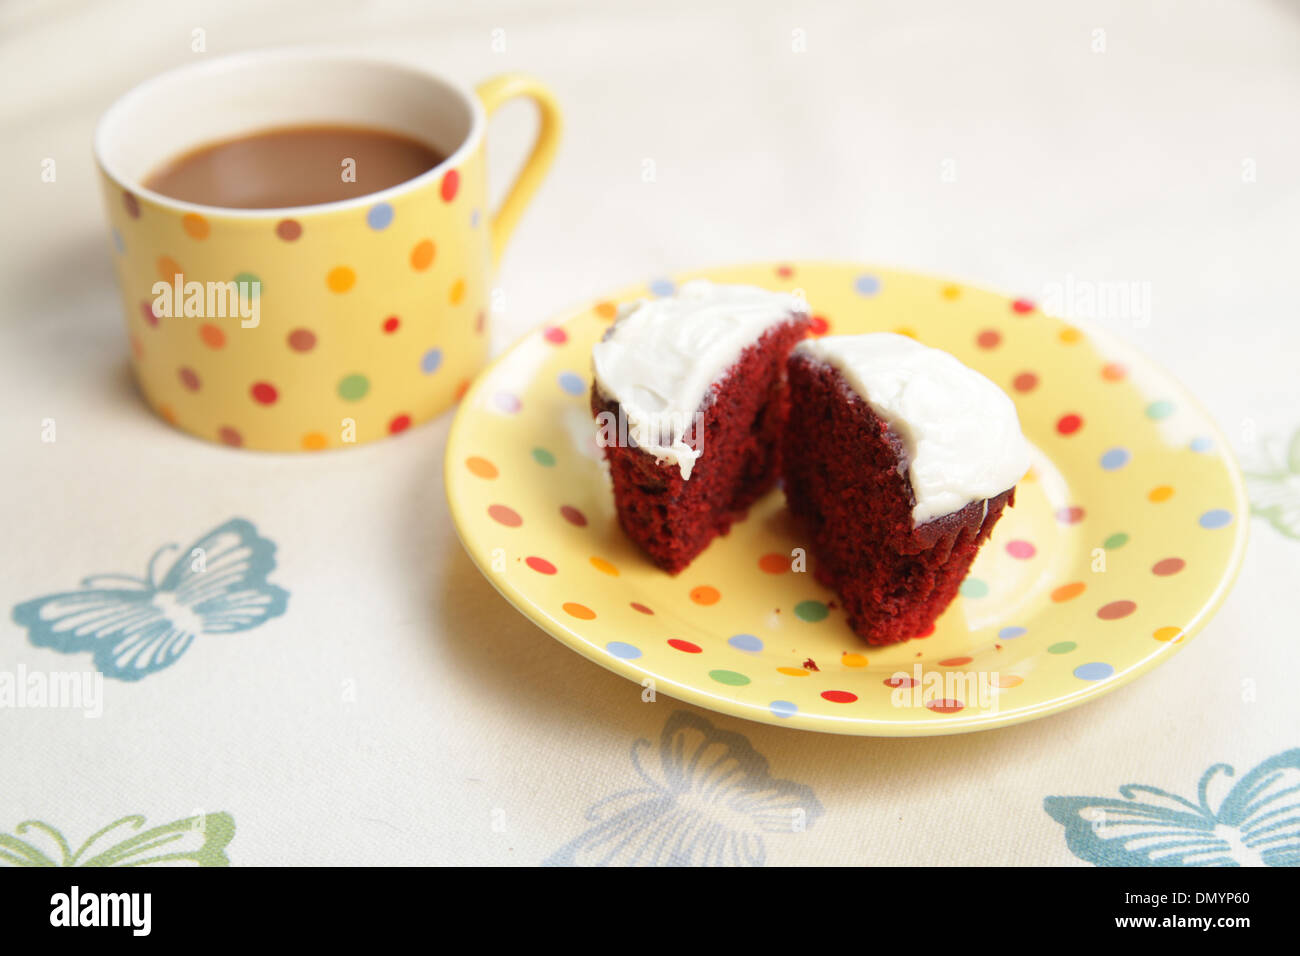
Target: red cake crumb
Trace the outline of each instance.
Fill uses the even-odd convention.
[[[796,352],[789,361],[790,414],[783,442],[784,484],[788,505],[810,534],[818,579],[839,593],[851,628],[871,645],[893,644],[926,633],[955,596],[979,549],[1006,506],[1014,503],[1014,488],[914,528],[912,514],[916,501],[903,464],[902,442],[832,367]]]
[[[743,517],[749,506],[771,488],[779,474],[781,437],[789,407],[785,362],[792,348],[806,335],[808,320],[793,314],[789,321],[771,328],[753,345],[744,350],[734,366],[713,387],[703,403],[702,433],[688,437],[688,445],[701,452],[687,481],[682,479],[677,463],[659,463],[654,456],[638,449],[629,437],[628,445],[606,444],[604,453],[609,464],[619,521],[624,530],[662,570],[677,575],[714,539]],[[604,398],[593,385],[590,402],[593,414],[609,413],[619,422],[619,403]]]

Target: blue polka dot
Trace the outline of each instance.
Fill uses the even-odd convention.
[[[1213,509],[1202,514],[1198,520],[1201,527],[1208,529],[1216,529],[1221,528],[1231,523],[1232,519],[1232,515],[1229,511],[1222,509]]]
[[[424,374],[431,374],[437,371],[441,365],[442,361],[442,353],[440,348],[435,347],[428,350],[423,356],[421,360],[420,367]]]
[[[998,634],[999,638],[1009,640],[1021,637],[1028,632],[1026,628],[1018,626],[1009,626],[1001,629]]]
[[[635,659],[642,656],[642,651],[638,648],[628,643],[617,641],[613,641],[606,644],[606,650],[613,655],[622,659]]]
[[[1102,662],[1090,662],[1076,667],[1073,672],[1075,676],[1083,680],[1094,681],[1103,680],[1113,675],[1114,669],[1112,665]]]
[[[676,289],[675,283],[671,279],[663,278],[653,280],[649,284],[649,289],[654,295],[662,297],[672,295]]]
[[[863,274],[856,278],[854,284],[855,291],[859,294],[865,296],[874,296],[879,292],[880,286],[880,281],[876,276],[869,274]]]
[[[727,642],[733,647],[740,650],[748,652],[757,652],[763,650],[763,641],[754,635],[742,633],[731,636]]]
[[[1207,437],[1197,437],[1192,440],[1190,444],[1191,451],[1202,453],[1210,451],[1214,448],[1214,444],[1213,440]]]
[[[797,705],[791,702],[782,700],[776,700],[769,703],[770,710],[773,715],[780,718],[787,718],[794,715],[798,710]]]
[[[1159,400],[1149,404],[1144,411],[1147,417],[1157,421],[1169,417],[1174,411],[1174,405],[1171,401],[1165,400]]]
[[[476,208],[471,211],[470,222],[472,228],[477,229],[481,220],[480,210]]]
[[[112,231],[112,237],[115,249],[118,254],[125,254],[125,244],[123,238],[118,230],[115,227]]]
[[[558,381],[561,388],[566,392],[572,395],[581,395],[585,390],[585,383],[583,379],[575,373],[567,371],[560,374]]]
[[[367,223],[374,230],[384,230],[392,223],[394,216],[394,211],[392,206],[384,201],[371,207],[367,213]]]
[[[1121,447],[1111,449],[1104,453],[1100,460],[1101,467],[1106,470],[1110,471],[1119,469],[1128,463],[1131,456],[1128,450]]]

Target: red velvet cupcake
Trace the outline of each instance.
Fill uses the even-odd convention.
[[[1029,468],[1029,454],[1012,401],[997,386],[950,355],[894,334],[826,337],[801,344],[789,358],[790,413],[783,441],[784,483],[788,505],[808,531],[818,579],[838,591],[852,629],[872,645],[892,644],[926,632],[953,599],[976,554],[1006,507],[1013,504],[1015,485]]]
[[[625,308],[593,353],[594,380],[590,400],[609,467],[620,525],[658,567],[672,574],[682,571],[717,535],[724,534],[752,503],[772,487],[779,472],[782,434],[789,408],[785,366],[792,347],[807,334],[809,312],[805,303],[797,297],[746,286],[719,285],[700,280],[684,284],[674,297],[636,302]]]

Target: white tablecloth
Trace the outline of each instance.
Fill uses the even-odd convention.
[[[1293,125],[1300,94],[1300,13],[1284,3],[749,3],[706,10],[699,2],[436,3],[17,2],[0,7],[0,175],[4,226],[0,257],[0,486],[4,531],[0,675],[90,669],[90,656],[36,647],[7,610],[100,573],[139,573],[162,544],[186,544],[237,515],[278,546],[272,580],[292,594],[287,614],[245,634],[201,636],[178,663],[139,682],[104,681],[102,717],[51,707],[0,708],[0,832],[58,855],[47,825],[76,849],[98,830],[134,814],[95,844],[113,846],[131,832],[198,816],[206,863],[529,863],[597,860],[595,829],[637,831],[665,812],[739,836],[739,862],[973,864],[1106,862],[1084,842],[1073,849],[1043,803],[1051,795],[1116,798],[1121,784],[1147,784],[1196,801],[1197,782],[1217,762],[1246,771],[1300,744],[1294,597],[1300,527],[1256,518],[1241,581],[1215,620],[1181,654],[1132,685],[1070,712],[991,733],[911,741],[813,735],[715,715],[666,698],[643,704],[638,687],[576,656],[510,609],[465,557],[450,523],[440,473],[450,416],[394,439],[323,457],[247,454],[189,439],[151,415],[132,387],[90,149],[96,116],[132,83],[195,58],[284,43],[331,42],[425,62],[468,84],[502,70],[527,70],[552,85],[565,109],[567,130],[554,171],[519,229],[502,267],[492,337],[497,351],[556,311],[628,282],[712,263],[829,258],[913,268],[1041,299],[1070,281],[1137,283],[1151,294],[1149,314],[1107,323],[1191,386],[1245,457],[1300,428],[1294,276],[1300,244],[1300,142]],[[754,820],[718,817],[690,777],[664,810],[659,745],[665,732],[725,752],[753,785],[793,792],[808,811],[802,830],[764,833]],[[490,168],[499,187],[520,160],[534,122],[523,104],[494,119]],[[1262,490],[1299,510],[1295,476]],[[56,160],[56,182],[41,181],[44,159]]]

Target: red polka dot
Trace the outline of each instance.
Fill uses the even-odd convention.
[[[1160,560],[1152,567],[1152,572],[1159,576],[1167,576],[1176,574],[1185,568],[1185,562],[1182,558],[1173,557]]]
[[[786,265],[781,265],[776,268],[776,276],[783,278],[790,278],[794,273],[793,267]]]
[[[525,559],[527,566],[539,573],[550,575],[554,575],[557,571],[556,567],[550,562],[540,557],[534,556],[530,556]]]
[[[886,686],[897,689],[900,688],[909,688],[914,686],[918,683],[914,678],[905,676],[893,676],[882,681]]]
[[[314,348],[317,341],[316,334],[307,329],[300,328],[292,331],[289,335],[287,339],[289,347],[295,351],[302,352],[307,352]]]
[[[558,345],[563,344],[567,341],[567,334],[562,328],[552,327],[548,327],[543,331],[543,336],[547,342]]]
[[[850,692],[839,690],[829,690],[821,692],[821,697],[831,702],[838,703],[850,703],[854,702],[858,699],[857,695]]]
[[[253,385],[251,389],[251,394],[254,400],[262,404],[267,405],[274,404],[278,398],[278,393],[275,387],[269,383],[264,382],[260,382]]]
[[[409,428],[412,423],[411,417],[406,414],[400,414],[391,420],[388,427],[391,434],[397,434]]]
[[[822,316],[818,315],[813,315],[810,319],[809,326],[812,334],[820,336],[825,334],[829,329],[829,321]]]
[[[1057,422],[1056,427],[1057,431],[1063,435],[1070,435],[1075,433],[1083,426],[1083,420],[1079,415],[1071,413],[1061,417]]]
[[[158,327],[159,319],[153,308],[153,303],[148,300],[142,300],[140,304],[141,313],[146,323],[152,327]]]
[[[1097,611],[1097,617],[1104,620],[1113,620],[1125,617],[1134,612],[1137,606],[1135,602],[1128,600],[1120,600],[1105,605]]]
[[[1066,524],[1073,524],[1081,522],[1085,515],[1085,511],[1082,507],[1074,506],[1070,506],[1056,510],[1056,517],[1059,522]]]
[[[631,602],[630,605],[632,608],[640,613],[653,616],[654,612],[651,608],[637,602]]]
[[[202,386],[199,377],[195,371],[187,367],[182,367],[178,372],[179,379],[184,387],[191,391],[197,391]]]
[[[140,210],[137,198],[130,192],[125,191],[121,194],[124,207],[128,215],[132,218],[139,218],[140,214]]]
[[[956,667],[963,666],[972,662],[973,658],[966,656],[961,656],[950,658],[939,661],[939,666],[950,667]]]
[[[667,642],[670,646],[680,651],[693,654],[702,652],[702,648],[694,643],[680,639],[669,639]]]
[[[296,240],[302,235],[302,226],[297,220],[291,219],[283,219],[277,223],[275,231],[277,236],[282,240],[291,242]]]
[[[386,318],[382,326],[384,332],[390,334],[396,332],[400,325],[400,321],[399,317],[394,315]]]
[[[458,171],[453,169],[448,171],[444,176],[441,183],[440,192],[442,199],[447,202],[451,202],[458,193],[459,183],[459,176]]]
[[[522,519],[520,515],[512,509],[506,506],[498,504],[493,504],[488,509],[488,513],[491,518],[501,524],[508,527],[517,527],[522,525]]]
[[[1015,377],[1013,381],[1013,386],[1017,391],[1024,392],[1032,391],[1039,384],[1039,378],[1034,372],[1022,372]]]
[[[566,505],[560,508],[561,515],[570,523],[576,526],[581,527],[586,526],[588,522],[584,514],[579,509]]]
[[[227,426],[219,429],[218,435],[221,442],[232,447],[241,447],[243,443],[242,435],[235,429]]]
[[[1018,314],[1027,314],[1033,312],[1036,306],[1031,300],[1020,298],[1013,301],[1011,305],[1012,310]]]
[[[964,709],[964,703],[958,700],[952,699],[937,699],[929,701],[925,704],[926,708],[933,712],[945,714],[955,713]]]
[[[1001,340],[1001,334],[997,331],[992,329],[988,329],[980,332],[976,339],[977,344],[982,348],[989,349],[993,348],[1000,344]]]
[[[1012,557],[1023,560],[1031,558],[1036,554],[1036,550],[1033,544],[1027,541],[1021,540],[1013,540],[1006,545],[1006,550]]]
[[[481,310],[476,314],[475,327],[476,334],[481,334],[484,332],[486,323],[486,315],[485,311]]]
[[[935,633],[936,627],[936,623],[931,623],[928,627],[914,636],[914,638],[926,638],[931,636]]]

